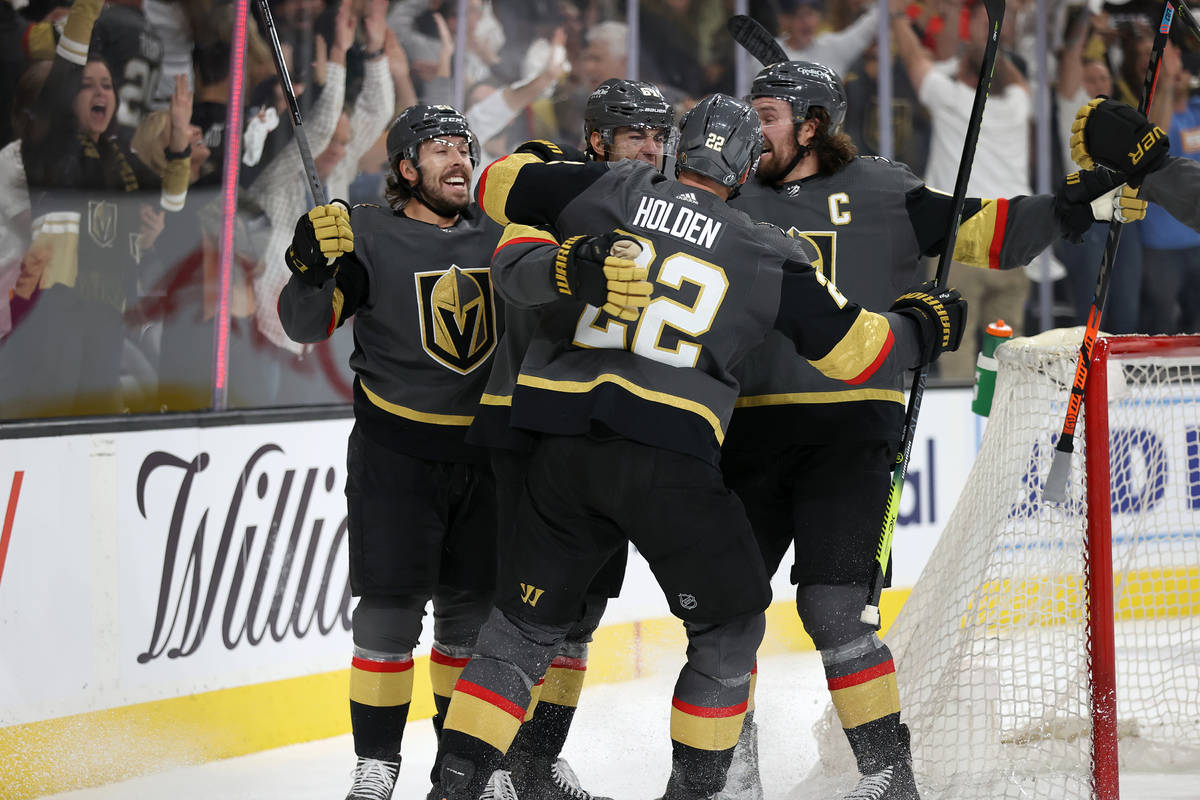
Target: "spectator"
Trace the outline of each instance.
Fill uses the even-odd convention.
[[[892,95],[891,108],[893,143],[892,159],[906,165],[918,176],[925,173],[930,144],[931,128],[929,113],[920,102],[906,72],[898,62],[892,68]],[[874,41],[843,77],[848,104],[844,130],[855,142],[863,154],[880,154],[878,87],[878,51]]]
[[[148,203],[145,191],[161,182],[121,145],[114,134],[118,98],[110,71],[103,61],[89,59],[88,41],[101,8],[100,0],[76,0],[57,46],[54,64],[39,94],[21,149],[31,197],[32,243],[10,305],[15,325],[0,358],[0,385],[6,388],[4,416],[120,412],[119,380],[124,331],[121,317],[144,262],[151,258],[164,224],[163,213]],[[182,203],[189,166],[187,147],[192,98],[185,85],[172,99],[167,158],[170,163],[162,182],[161,208],[177,209]]]
[[[949,193],[954,187],[988,32],[986,10],[981,2],[971,6],[967,40],[962,43],[959,56],[951,62],[937,65],[919,42],[905,13],[893,14],[891,29],[899,56],[923,106],[931,113],[932,135],[926,177],[926,184]],[[967,190],[968,196],[1007,197],[1032,194],[1029,182],[1029,140],[1031,105],[1029,90],[1021,74],[1007,57],[1001,55],[997,61]],[[956,287],[969,299],[974,324],[967,329],[961,348],[938,361],[943,376],[964,379],[972,377],[978,349],[978,326],[1003,317],[1020,335],[1030,280],[1022,270],[997,271],[954,269]]]
[[[1068,173],[1077,169],[1070,157],[1071,126],[1077,109],[1091,98],[1102,94],[1111,97],[1113,90],[1112,77],[1107,64],[1101,58],[1085,58],[1085,53],[1103,53],[1102,38],[1110,32],[1106,14],[1089,15],[1085,10],[1069,29],[1060,56],[1056,90],[1058,138],[1062,154],[1063,172]],[[1143,257],[1141,236],[1144,224],[1125,226],[1115,260],[1104,318],[1104,329],[1113,333],[1132,333],[1139,330],[1139,299],[1141,288]],[[1092,225],[1078,244],[1062,239],[1055,243],[1053,252],[1066,269],[1073,310],[1072,324],[1082,325],[1086,323],[1096,286],[1098,272],[1107,241],[1109,224]]]
[[[780,0],[781,35],[778,40],[790,59],[820,63],[832,69],[840,76],[844,76],[850,67],[876,38],[878,27],[877,6],[873,4],[850,25],[843,30],[821,32],[825,5],[824,0]],[[889,0],[889,8],[894,15],[903,12],[907,0]]]
[[[587,29],[585,36],[586,46],[579,65],[579,72],[582,83],[589,88],[597,86],[608,78],[619,77],[627,77],[628,27],[622,22],[606,21],[594,25]]]
[[[1178,221],[1163,209],[1151,203],[1141,227],[1145,261],[1153,268],[1142,273],[1141,294],[1141,324],[1138,332],[1157,334],[1200,333],[1200,234]],[[1154,106],[1165,111],[1158,122],[1169,134],[1172,156],[1200,161],[1200,97],[1193,92],[1194,77],[1183,67],[1179,50],[1170,43],[1164,54]]]
[[[285,371],[295,371],[303,357],[304,348],[287,337],[280,326],[276,305],[277,298],[289,275],[284,260],[285,251],[291,239],[296,218],[309,207],[309,189],[297,147],[290,145],[279,150],[246,191],[247,197],[261,207],[269,220],[270,232],[263,256],[264,265],[254,287],[257,328],[275,348],[260,378],[267,396],[276,396]],[[345,82],[345,55],[353,41],[356,21],[349,3],[344,3],[339,10],[327,58],[314,73],[314,81],[321,86],[318,97],[305,115],[304,128],[312,153],[320,153],[329,145],[342,114]],[[301,398],[291,397],[284,404],[299,402]],[[318,37],[318,48],[324,47],[324,40]]]

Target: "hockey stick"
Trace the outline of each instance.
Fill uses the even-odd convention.
[[[327,199],[316,169],[308,141],[302,126],[303,122],[295,93],[285,61],[268,0],[258,0],[258,5],[270,42],[278,75],[289,106],[296,143],[300,153],[301,160],[308,182],[314,205],[324,203]]]
[[[945,284],[954,252],[962,211],[965,204],[966,194],[999,45],[998,40],[1006,8],[1005,0],[983,0],[989,23],[989,36],[984,53],[953,192],[952,211],[944,247],[940,255],[934,281],[938,287]],[[892,544],[899,507],[927,378],[928,365],[917,368],[909,397],[901,441],[893,473],[882,527],[876,553],[876,567],[871,581],[867,603],[859,617],[862,622],[876,627],[880,625],[879,604],[887,567],[891,554]]]
[[[727,22],[727,28],[734,40],[765,67],[790,60],[787,54],[765,28],[756,20],[746,15],[734,15]]]
[[[1092,354],[1109,288],[1113,263],[1123,227],[1122,223],[1114,220],[1110,227],[1088,316],[1077,365],[1068,400],[1067,409],[1042,495],[1044,501],[1057,504],[1065,501],[1076,427],[1087,384]],[[1155,37],[1146,72],[1139,111],[1146,115],[1151,105],[1157,82],[1161,58],[1165,49],[1176,8],[1176,0],[1165,0],[1161,22]]]
[[[1200,24],[1188,6],[1182,0],[1178,0],[1177,4],[1177,14],[1183,21],[1197,41],[1200,41]]]

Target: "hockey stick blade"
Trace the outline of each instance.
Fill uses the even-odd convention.
[[[746,15],[734,15],[727,21],[727,28],[735,41],[764,66],[769,66],[790,60],[787,54],[766,29],[757,21]]]
[[[1061,504],[1066,501],[1066,486],[1072,458],[1072,453],[1065,451],[1055,450],[1052,458],[1051,469],[1043,488],[1043,500],[1048,503]]]

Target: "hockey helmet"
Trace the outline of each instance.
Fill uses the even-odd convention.
[[[785,61],[767,67],[760,71],[753,80],[748,99],[763,97],[780,99],[789,102],[793,111],[793,121],[798,124],[805,120],[811,107],[823,107],[829,116],[828,132],[832,134],[840,132],[845,119],[847,108],[847,97],[840,78],[835,71],[821,64],[803,61]]]
[[[600,131],[606,144],[611,144],[612,130],[621,127],[632,127],[671,130],[674,125],[674,111],[659,89],[651,83],[617,78],[611,78],[600,84],[588,97],[584,115],[584,138],[587,151],[597,157],[590,145],[590,136],[593,131]]]
[[[435,138],[449,136],[463,136],[468,143],[471,163],[474,167],[479,162],[479,146],[464,116],[452,107],[447,105],[416,104],[404,110],[393,122],[388,131],[386,143],[388,161],[393,164],[397,158],[406,158],[417,166],[419,146],[422,142]]]
[[[726,187],[737,188],[741,178],[756,167],[763,145],[761,126],[757,113],[748,103],[717,92],[706,97],[684,115],[680,122],[680,134],[676,167],[676,176],[685,169],[711,178]]]

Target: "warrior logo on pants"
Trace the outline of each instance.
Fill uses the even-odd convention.
[[[446,270],[419,273],[415,274],[423,348],[433,359],[460,374],[468,374],[486,360],[496,346],[495,311],[488,268],[463,269],[453,265]]]

